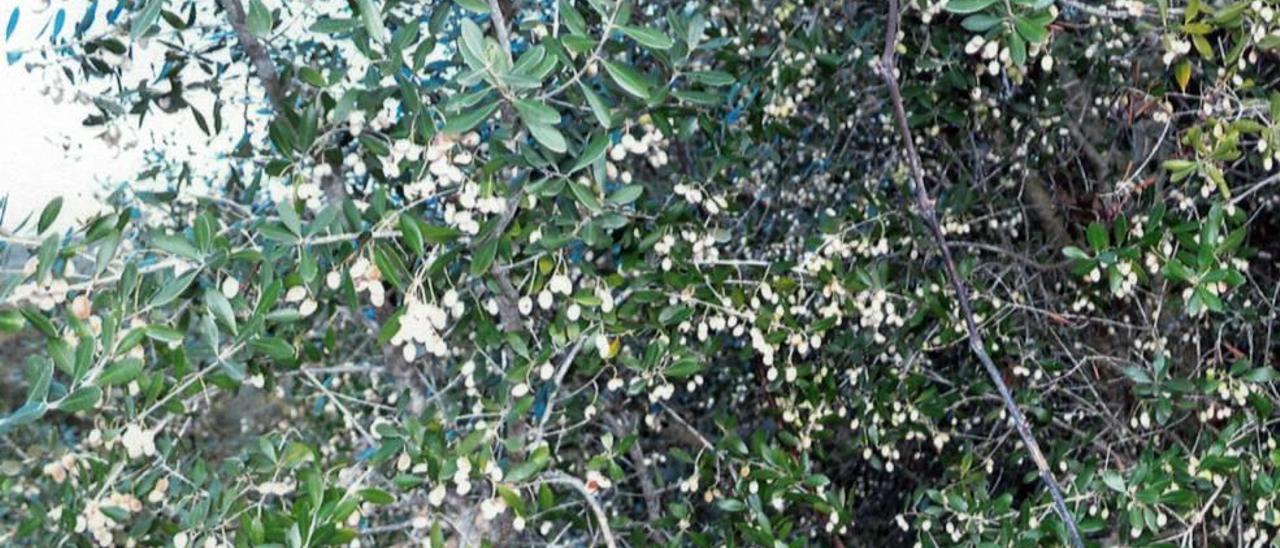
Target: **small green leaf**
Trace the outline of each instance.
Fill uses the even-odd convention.
[[[987,31],[1003,22],[1004,18],[993,15],[982,13],[967,16],[961,23],[962,27],[969,31],[981,33]]]
[[[68,395],[56,403],[56,409],[68,413],[72,413],[91,408],[98,404],[102,395],[102,390],[97,386],[87,385],[79,388]]]
[[[422,234],[417,222],[412,216],[406,214],[402,214],[399,219],[399,224],[405,244],[411,252],[420,257],[424,254],[425,247]]]
[[[526,124],[535,141],[555,153],[562,154],[567,151],[567,143],[563,135],[554,127],[549,125],[533,124]]]
[[[250,33],[260,38],[265,38],[269,36],[273,26],[273,17],[271,11],[267,9],[261,0],[250,0],[245,23],[248,28]]]
[[[122,238],[120,233],[113,230],[110,234],[103,239],[96,252],[95,257],[95,275],[100,276],[105,272],[114,257]]]
[[[594,92],[583,82],[579,82],[579,86],[584,96],[594,115],[601,126],[607,129],[612,126],[612,122],[611,113],[608,107],[598,95]]]
[[[468,111],[453,114],[446,117],[446,122],[440,131],[444,133],[459,134],[469,131],[486,119],[498,108],[499,104],[496,102],[489,102],[488,104]]]
[[[1014,16],[1014,26],[1018,33],[1029,42],[1040,44],[1048,37],[1048,32],[1045,27],[1022,16]]]
[[[569,182],[568,184],[577,200],[591,211],[598,214],[603,211],[598,199],[592,191],[582,184],[575,182]]]
[[[460,22],[460,33],[462,40],[462,47],[465,59],[470,67],[476,70],[483,70],[485,55],[485,41],[483,32],[476,23],[469,18],[462,18]]]
[[[27,402],[43,402],[47,397],[52,380],[53,370],[52,360],[36,358],[31,360],[28,367],[28,389]]]
[[[151,237],[151,244],[161,250],[176,256],[198,261],[202,259],[202,255],[196,247],[184,237],[179,235],[161,234],[156,234]]]
[[[1108,470],[1103,473],[1103,481],[1106,486],[1120,493],[1126,493],[1127,489],[1123,477],[1117,472],[1110,470]]]
[[[1086,238],[1091,248],[1095,251],[1100,251],[1109,247],[1109,236],[1106,229],[1101,223],[1093,222],[1088,227],[1086,233]]]
[[[457,239],[460,235],[458,230],[448,227],[443,227],[429,224],[419,221],[419,227],[422,235],[425,241],[434,244],[444,244],[449,243]]]
[[[695,374],[702,369],[701,364],[696,360],[692,358],[685,358],[674,363],[664,371],[664,375],[668,377],[680,379],[686,378]]]
[[[37,228],[37,232],[42,233],[49,228],[58,217],[63,204],[63,197],[56,197],[45,206],[40,215]]]
[[[746,509],[746,505],[740,500],[732,498],[723,498],[717,501],[717,506],[720,510],[731,513],[735,513],[740,512]]]
[[[293,360],[295,356],[294,348],[287,342],[277,337],[261,337],[249,343],[250,348],[256,352],[267,356],[275,361],[286,362]]]
[[[3,434],[15,427],[30,423],[42,417],[46,413],[48,406],[44,401],[27,403],[8,416],[0,419],[0,434]]]
[[[210,287],[205,290],[204,297],[207,308],[214,318],[234,335],[237,335],[237,324],[232,306],[230,302],[221,292],[214,288]]]
[[[171,280],[162,287],[149,301],[148,306],[155,308],[163,306],[174,300],[179,296],[187,289],[198,274],[198,270],[193,270]]]
[[[1280,372],[1271,367],[1263,367],[1255,368],[1245,375],[1245,379],[1257,383],[1272,382],[1280,377]]]
[[[277,210],[282,223],[296,236],[302,236],[302,224],[296,208],[295,202],[291,199],[287,199],[277,203]]]
[[[382,20],[381,13],[375,5],[373,0],[356,0],[360,11],[360,14],[370,38],[376,42],[382,43],[386,38],[386,30]]]
[[[117,361],[107,366],[94,382],[99,386],[111,386],[125,384],[136,378],[142,372],[142,360],[137,358],[126,358]]]
[[[49,339],[55,339],[59,338],[58,332],[50,320],[43,313],[31,306],[27,306],[19,310],[21,314],[25,319],[27,323],[29,323]]]
[[[478,276],[482,275],[487,272],[495,259],[498,247],[498,239],[496,236],[491,238],[479,246],[474,252],[470,270],[473,275]]]
[[[552,125],[559,124],[561,120],[559,112],[543,103],[521,99],[517,99],[514,104],[522,119],[526,124],[535,125]]]
[[[607,146],[609,142],[608,134],[600,134],[592,138],[585,147],[573,165],[565,174],[570,175],[588,166],[604,155]]]
[[[26,323],[21,313],[16,310],[11,309],[7,310],[0,310],[0,333],[15,333],[22,330]]]
[[[385,505],[394,502],[394,497],[384,490],[376,488],[366,488],[358,491],[360,498],[367,502],[378,505]]]
[[[182,332],[174,328],[168,326],[156,324],[152,324],[145,327],[145,333],[147,337],[153,340],[166,343],[174,343],[182,341],[184,336]]]
[[[695,71],[687,74],[692,78],[700,83],[711,86],[724,86],[733,84],[736,80],[731,74],[722,71],[706,70],[704,71]]]
[[[609,196],[607,200],[610,203],[616,205],[625,205],[635,201],[641,196],[644,190],[644,186],[637,184],[632,184],[621,187]]]
[[[1071,259],[1086,260],[1091,258],[1086,252],[1075,246],[1068,246],[1062,249],[1063,255]]]
[[[141,10],[132,20],[130,26],[130,36],[131,40],[136,41],[147,31],[152,27],[159,17],[164,6],[165,0],[148,0]]]
[[[1016,66],[1022,66],[1026,63],[1027,57],[1027,49],[1025,39],[1015,32],[1009,36],[1008,44],[1010,53],[1010,59]]]
[[[997,0],[950,0],[945,7],[946,11],[959,14],[968,14],[980,11],[995,3]]]
[[[654,49],[661,50],[665,50],[669,49],[674,45],[674,41],[662,32],[654,29],[644,28],[629,26],[618,26],[617,30],[627,36],[644,46]]]
[[[604,65],[611,78],[626,92],[642,100],[647,100],[651,97],[650,84],[646,78],[630,66],[625,65],[608,61],[604,61]]]

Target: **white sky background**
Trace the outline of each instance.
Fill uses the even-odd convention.
[[[18,64],[10,66],[0,60],[0,194],[9,196],[8,210],[0,226],[11,229],[31,211],[39,212],[48,201],[59,195],[64,196],[64,221],[96,211],[96,203],[92,195],[101,180],[135,171],[125,168],[138,166],[138,159],[117,157],[116,152],[94,136],[94,132],[80,125],[88,111],[77,105],[57,105],[40,93],[41,76],[29,74]],[[0,21],[7,20],[11,2],[0,2]]]
[[[39,69],[29,73],[24,65],[42,58],[30,52],[12,66],[4,58],[3,52],[50,47],[48,24],[60,8],[67,11],[59,42],[74,41],[74,28],[86,12],[90,0],[0,0],[0,196],[8,196],[9,204],[0,228],[12,229],[28,215],[37,216],[46,203],[58,196],[65,198],[62,213],[54,227],[64,228],[99,211],[102,189],[126,186],[155,188],[164,182],[136,183],[136,175],[146,168],[146,149],[162,149],[169,160],[189,162],[195,173],[213,178],[228,168],[220,154],[230,150],[246,129],[241,107],[233,102],[245,99],[243,88],[229,83],[227,102],[223,132],[211,139],[201,132],[189,112],[166,114],[153,110],[139,130],[136,116],[122,117],[117,125],[123,146],[110,145],[101,138],[104,126],[84,127],[82,121],[96,111],[83,101],[73,100],[77,93],[95,93],[105,86],[102,80],[78,87],[67,82],[58,69]],[[125,73],[124,81],[154,80],[165,49],[153,43],[139,45]],[[100,0],[94,21],[85,34],[86,39],[118,32],[127,44],[127,35],[106,22],[107,12],[114,8],[118,0]],[[200,109],[212,126],[212,94],[187,90],[186,99]],[[4,41],[4,29],[15,6],[21,9],[18,25],[12,36]],[[62,84],[61,100],[44,95],[49,81]],[[245,76],[240,66],[222,76],[227,83]],[[125,23],[131,14],[125,11],[116,22]],[[184,77],[201,76],[194,71],[186,71]]]

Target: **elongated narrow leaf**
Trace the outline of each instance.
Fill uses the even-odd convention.
[[[700,83],[711,86],[724,86],[733,84],[736,80],[732,75],[726,72],[708,70],[706,71],[694,71],[689,74],[692,78]]]
[[[612,127],[612,118],[610,110],[600,97],[585,84],[580,82],[580,88],[590,107],[594,115],[601,126],[607,129]]]
[[[467,111],[447,116],[446,122],[441,131],[445,133],[459,134],[469,131],[478,125],[490,116],[499,106],[497,102],[492,102],[483,106]]]
[[[607,146],[609,142],[609,138],[607,134],[599,134],[592,138],[573,165],[565,174],[572,174],[588,166],[604,155]]]
[[[37,232],[42,233],[50,227],[57,218],[63,205],[63,197],[56,197],[47,204],[42,211],[38,221]]]
[[[635,201],[641,196],[644,190],[643,186],[636,184],[624,186],[613,192],[608,198],[608,202],[615,205],[624,205]]]
[[[647,100],[651,97],[650,84],[647,79],[634,69],[629,66],[604,60],[604,65],[611,78],[626,92],[640,99]]]
[[[622,26],[617,29],[625,35],[633,39],[637,42],[647,47],[659,50],[665,50],[669,49],[674,45],[674,41],[665,34],[660,31],[653,29],[628,26]]]
[[[592,191],[584,185],[574,182],[569,182],[568,184],[578,201],[594,213],[600,213],[602,210],[601,205],[598,199]]]
[[[6,417],[0,418],[0,434],[6,433],[13,428],[19,426],[33,422],[43,416],[47,411],[47,404],[43,401],[39,402],[29,402],[21,407],[13,413]]]
[[[411,215],[401,215],[399,219],[399,224],[404,242],[407,248],[412,252],[419,257],[423,255],[425,248],[422,234],[417,222]]]
[[[475,22],[468,18],[463,18],[460,23],[460,27],[462,42],[462,47],[467,57],[471,57],[468,61],[469,65],[473,63],[480,65],[472,67],[479,70],[483,64],[485,48],[483,32]]]
[[[111,386],[124,384],[134,379],[141,373],[142,367],[142,361],[137,358],[126,358],[108,365],[98,377],[95,382],[100,386]]]
[[[95,274],[100,275],[104,273],[110,264],[115,255],[121,240],[121,234],[113,230],[110,235],[104,238],[99,246],[95,255]]]
[[[478,276],[487,273],[496,256],[498,245],[498,238],[494,237],[482,244],[476,249],[472,258],[471,269],[472,274]]]
[[[1022,16],[1014,16],[1014,25],[1017,32],[1029,42],[1036,43],[1041,43],[1048,37],[1048,30],[1043,26]]]
[[[516,100],[515,105],[522,119],[527,124],[552,125],[560,123],[561,119],[559,112],[543,103],[526,100]]]
[[[277,204],[277,209],[282,222],[295,236],[302,236],[302,227],[300,218],[298,215],[295,204],[292,200],[284,200]]]
[[[40,358],[31,360],[28,369],[28,383],[29,387],[27,397],[27,402],[44,402],[48,394],[53,374],[53,365],[51,360]]]
[[[238,334],[238,328],[234,313],[233,308],[230,302],[221,292],[214,288],[210,287],[205,290],[204,296],[206,305],[213,317],[234,335]]]
[[[0,333],[14,333],[20,331],[25,325],[25,321],[21,313],[16,310],[8,309],[10,310],[0,310]]]
[[[184,237],[179,235],[161,234],[157,234],[151,237],[152,245],[161,250],[176,256],[194,260],[199,260],[203,257],[196,247]]]
[[[251,33],[257,37],[264,38],[270,34],[273,25],[272,14],[260,0],[250,0],[248,11],[246,18],[246,25]]]
[[[153,296],[149,302],[149,306],[154,308],[163,306],[174,300],[184,292],[191,284],[199,272],[194,270],[170,280]]]
[[[380,12],[373,0],[357,0],[357,4],[360,10],[361,17],[368,33],[373,40],[377,42],[385,42],[387,33]]]
[[[140,12],[133,19],[130,26],[130,38],[135,41],[153,26],[160,15],[164,4],[164,0],[148,0]]]
[[[950,0],[945,7],[947,11],[960,14],[968,14],[980,11],[995,3],[997,0]]]
[[[101,398],[102,394],[102,389],[97,386],[87,385],[79,388],[66,396],[55,405],[57,409],[64,412],[71,413],[91,408],[97,405]]]
[[[527,124],[530,133],[539,144],[556,153],[561,154],[567,152],[567,143],[561,132],[554,127],[549,125],[533,124]]]

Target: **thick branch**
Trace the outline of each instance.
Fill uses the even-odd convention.
[[[254,68],[261,83],[266,90],[273,106],[278,110],[283,103],[283,89],[275,66],[262,42],[248,29],[244,10],[239,0],[219,0],[219,4],[223,7],[242,47]]]
[[[1020,410],[1001,374],[986,351],[981,331],[975,319],[967,287],[959,274],[934,209],[934,204],[926,189],[921,163],[912,138],[895,70],[899,13],[898,0],[890,0],[884,49],[878,69],[890,94],[894,117],[902,140],[910,175],[910,187],[916,202],[917,213],[928,228],[941,253],[950,284],[955,292],[968,337],[971,351],[977,356],[1000,395],[1015,426],[1054,502],[1055,509],[1066,526],[1069,539],[1074,547],[1084,548],[1079,532],[1062,495],[1061,490],[1024,416]]]

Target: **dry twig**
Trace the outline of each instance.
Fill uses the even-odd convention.
[[[986,351],[981,331],[974,317],[967,286],[960,276],[936,215],[933,201],[928,194],[919,157],[912,139],[895,70],[899,14],[898,0],[890,0],[884,48],[878,69],[889,92],[895,120],[902,139],[910,177],[910,187],[916,202],[917,213],[928,228],[941,253],[949,281],[954,290],[968,336],[970,349],[978,358],[998,391],[1017,430],[1054,501],[1055,509],[1066,526],[1068,537],[1073,546],[1083,548],[1079,532],[1067,507],[1060,488],[1024,416],[1020,410],[1001,374]]]

